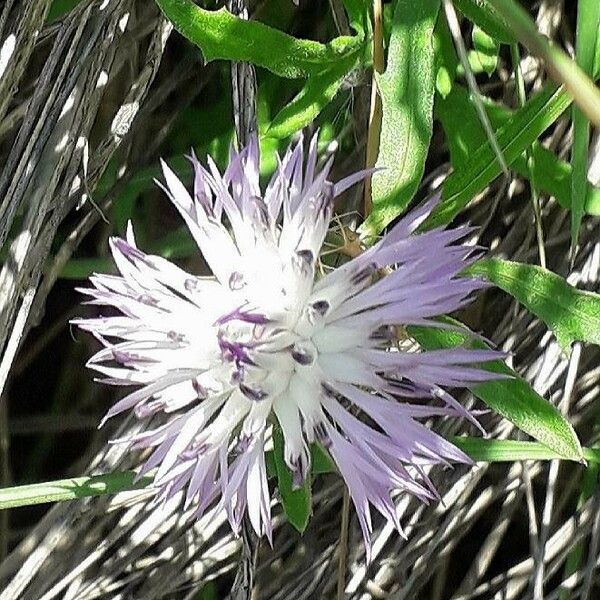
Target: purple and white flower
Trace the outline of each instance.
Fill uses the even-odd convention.
[[[98,274],[91,277],[90,303],[115,308],[106,316],[75,321],[83,329],[92,332],[104,347],[87,363],[109,384],[138,387],[110,408],[104,420],[131,409],[141,421],[163,412],[165,423],[120,440],[150,452],[141,469],[142,474],[157,468],[154,480],[160,498],[168,498],[181,491],[198,516],[214,504],[226,511],[233,530],[238,531],[246,511],[257,534],[272,537],[270,498],[264,454],[276,419],[283,432],[285,460],[299,486],[311,468],[310,444],[317,443],[327,450],[349,488],[368,548],[371,531],[371,505],[401,531],[394,502],[397,492],[408,492],[427,502],[437,495],[425,471],[429,465],[470,462],[467,456],[420,421],[436,415],[475,418],[440,386],[454,388],[489,379],[491,374],[472,365],[498,358],[500,353],[459,348],[433,351],[408,350],[397,341],[397,325],[432,325],[432,318],[463,307],[482,283],[458,275],[475,257],[475,249],[460,243],[470,228],[414,232],[436,205],[433,199],[404,217],[384,238],[356,258],[323,275],[318,260],[332,216],[334,198],[365,176],[363,171],[333,184],[328,180],[333,158],[317,170],[317,139],[313,137],[305,161],[302,140],[287,151],[263,194],[259,186],[259,152],[256,138],[241,152],[233,154],[223,175],[209,157],[207,169],[191,157],[195,175],[193,196],[166,164],[162,163],[166,192],[188,226],[214,276],[201,278],[160,257],[146,254],[137,248],[130,226],[126,240],[112,237],[110,245],[120,276]]]

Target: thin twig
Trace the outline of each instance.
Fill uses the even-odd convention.
[[[467,82],[473,102],[481,123],[485,131],[486,136],[506,177],[510,177],[509,170],[502,151],[497,142],[494,131],[492,127],[484,107],[481,94],[474,76],[469,64],[467,51],[463,40],[457,15],[451,0],[443,0],[443,6],[450,31],[454,41],[459,58],[464,70]]]
[[[533,207],[540,266],[545,269],[546,267],[546,256],[540,201],[535,184],[534,173],[534,164],[533,147],[531,146],[525,150],[532,204]],[[511,44],[511,55],[515,76],[516,87],[519,106],[523,107],[526,102],[526,96],[525,85],[522,73],[520,55],[519,49],[517,44]]]

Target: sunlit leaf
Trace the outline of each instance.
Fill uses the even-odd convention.
[[[472,33],[473,50],[469,52],[468,58],[471,67],[474,73],[486,73],[490,75],[495,71],[498,61],[499,44],[494,38],[490,36],[477,26],[474,26]]]
[[[546,87],[543,91],[534,96],[520,109],[514,112],[504,125],[495,130],[495,137],[506,161],[510,165],[551,125],[555,122],[571,103],[569,96],[563,88]],[[471,199],[482,190],[501,173],[501,168],[490,142],[486,141],[470,153],[468,162],[459,169],[452,172],[444,182],[442,201],[427,222],[427,226],[431,227],[450,222]]]
[[[356,56],[352,55],[330,69],[320,74],[308,78],[307,82],[297,95],[275,116],[265,135],[274,138],[284,138],[289,136],[313,122],[327,104],[334,98],[348,73],[356,63]]]
[[[492,258],[479,261],[468,269],[469,274],[482,276],[511,295],[545,323],[554,332],[561,347],[567,352],[573,341],[579,341],[600,344],[600,295],[580,290],[567,283],[563,278],[556,274],[536,266]]]
[[[507,376],[506,378],[473,385],[469,387],[473,394],[493,410],[513,423],[517,427],[566,459],[581,461],[582,453],[578,439],[572,427],[554,406],[535,392],[527,382],[519,376],[502,361],[495,361],[486,364],[483,368],[489,371]],[[485,348],[485,344],[466,333],[458,331],[437,329],[428,327],[410,327],[409,332],[424,349],[448,348],[458,346]],[[447,320],[455,325],[461,325],[455,321]]]
[[[372,181],[373,211],[361,229],[367,234],[376,234],[404,210],[412,198],[422,177],[432,131],[432,118],[435,78],[433,32],[439,9],[440,0],[398,0],[393,17],[386,72],[377,79],[382,101],[383,112],[379,155],[375,166],[383,169],[374,175]]]
[[[145,476],[137,480],[134,472],[128,471],[126,472],[116,472],[93,476],[87,476],[0,489],[0,510],[15,507],[40,504],[79,499],[86,497],[117,493],[123,491],[141,489],[149,485],[152,481],[152,476]]]
[[[351,55],[365,42],[362,36],[341,36],[326,44],[310,40],[301,40],[254,20],[245,20],[232,15],[224,8],[217,11],[208,11],[197,6],[190,0],[156,0],[162,11],[179,32],[200,48],[207,62],[217,59],[223,59],[235,61],[246,61],[265,68],[280,76],[290,78],[300,78],[319,74]]]
[[[470,162],[475,151],[488,142],[485,133],[469,96],[468,90],[459,84],[454,84],[449,94],[444,98],[438,98],[436,105],[436,116],[441,122],[447,137],[453,169],[458,172],[466,168],[472,168]],[[536,186],[541,191],[556,198],[563,208],[571,209],[571,166],[537,141],[531,145],[533,156],[533,174]],[[493,126],[497,132],[514,117],[515,113],[506,107],[484,99],[484,107]],[[588,183],[585,208],[585,214],[600,215],[600,190]],[[530,174],[525,154],[522,153],[509,162],[509,167],[522,177],[528,178]],[[500,174],[500,166],[498,165],[494,177]]]
[[[509,462],[525,460],[550,460],[564,458],[558,453],[538,442],[488,439],[462,436],[457,436],[450,440],[476,462]],[[600,458],[600,451],[585,448],[582,452],[584,459],[598,461]]]

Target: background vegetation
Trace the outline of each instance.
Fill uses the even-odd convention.
[[[579,598],[597,597],[600,530],[599,426],[600,258],[600,94],[593,82],[600,76],[600,4],[595,0],[550,0],[520,5],[508,0],[396,0],[392,2],[353,0],[259,0],[249,4],[249,22],[236,18],[216,3],[167,0],[6,0],[0,11],[0,488],[0,524],[0,600],[23,598],[224,598],[242,567],[252,573],[256,598]],[[223,167],[235,133],[231,62],[246,61],[256,66],[256,113],[262,153],[261,173],[266,179],[276,167],[275,154],[302,130],[319,130],[322,155],[336,152],[335,179],[365,164],[385,167],[366,188],[349,190],[336,206],[338,219],[328,238],[327,266],[342,262],[351,249],[346,232],[357,232],[367,245],[407,209],[441,188],[442,203],[424,227],[469,222],[477,226],[471,240],[491,249],[471,270],[496,285],[456,318],[511,354],[508,363],[490,367],[515,377],[474,387],[462,400],[491,410],[480,418],[490,438],[484,439],[468,425],[433,419],[430,425],[457,442],[478,461],[476,467],[432,472],[444,502],[426,507],[407,497],[397,498],[408,541],[376,519],[372,565],[365,565],[361,538],[338,476],[319,460],[311,489],[292,495],[276,455],[273,461],[273,485],[283,503],[277,505],[274,549],[260,545],[256,562],[252,539],[236,540],[221,516],[210,514],[195,523],[176,501],[155,507],[144,490],[133,490],[129,470],[139,461],[106,440],[136,423],[114,423],[99,431],[95,427],[115,397],[92,380],[84,365],[96,344],[67,325],[70,318],[89,312],[75,290],[93,271],[111,271],[106,240],[133,220],[139,245],[201,274],[206,268],[185,228],[154,182],[161,156],[188,182],[192,176],[183,154],[211,155]],[[409,332],[424,348],[473,343],[459,333],[413,329]],[[38,502],[73,499],[52,507]]]

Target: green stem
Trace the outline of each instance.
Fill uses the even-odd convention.
[[[90,477],[81,477],[0,489],[0,510],[30,505],[72,500],[80,498],[110,494],[126,491],[143,489],[153,482],[152,475],[145,476],[136,481],[134,471],[108,473]],[[524,460],[576,460],[567,458],[538,442],[507,440],[500,440],[459,436],[452,438],[452,442],[476,462],[510,462]],[[315,446],[312,451],[313,472],[316,474],[334,471],[334,467],[329,458],[321,449]],[[600,464],[600,448],[583,448],[583,458],[590,463]],[[269,477],[275,476],[272,452],[267,452],[266,461],[269,466]]]
[[[72,500],[87,497],[118,493],[124,491],[143,489],[151,483],[153,478],[149,475],[135,481],[135,472],[116,472],[94,476],[80,477],[0,489],[0,510],[15,507]]]

